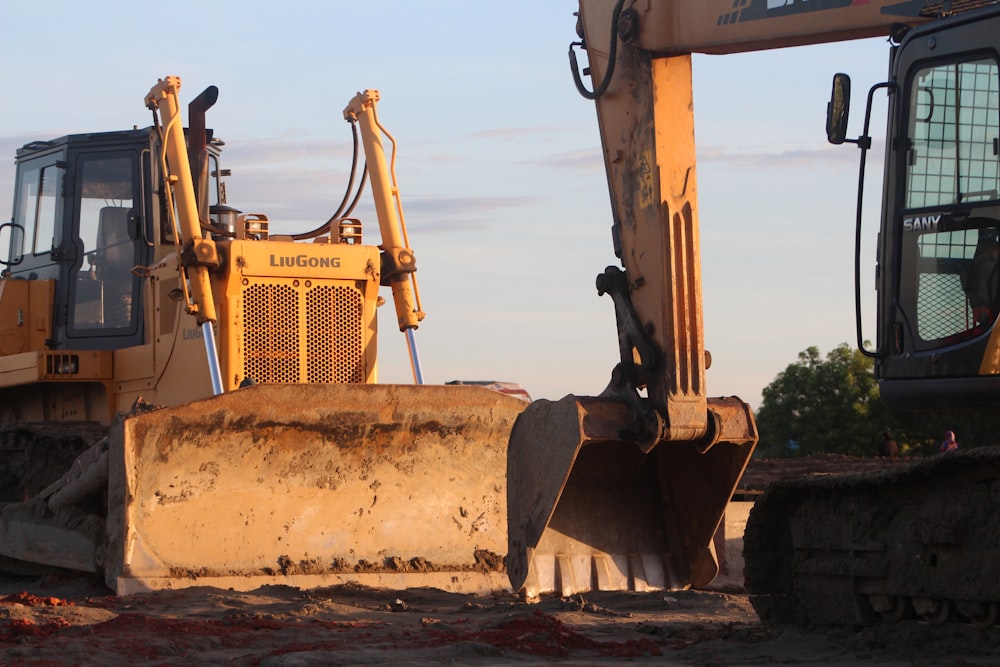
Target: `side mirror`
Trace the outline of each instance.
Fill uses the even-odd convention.
[[[843,144],[846,140],[850,101],[850,77],[842,72],[834,75],[830,102],[828,102],[826,128],[828,141],[833,144]]]
[[[0,249],[5,247],[9,249],[8,256],[6,259],[0,259],[0,265],[9,266],[19,264],[22,258],[21,249],[24,235],[22,226],[12,221],[0,224]]]

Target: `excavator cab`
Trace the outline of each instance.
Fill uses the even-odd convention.
[[[882,399],[902,409],[991,407],[1000,405],[1000,330],[995,326],[1000,312],[1000,104],[1000,64],[994,51],[1000,14],[994,6],[911,30],[893,51],[890,81],[874,86],[890,90],[882,229],[878,251],[878,325],[876,350],[866,351],[859,319],[859,347],[874,357]],[[870,93],[864,135],[853,142],[865,149],[871,143],[866,122],[872,110]],[[830,109],[839,105],[835,93]]]

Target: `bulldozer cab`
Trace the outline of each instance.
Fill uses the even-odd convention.
[[[141,343],[143,335],[139,296],[140,278],[132,268],[147,264],[152,257],[147,226],[149,206],[140,194],[150,190],[142,181],[140,165],[148,161],[149,141],[147,132],[127,132],[104,137],[81,135],[27,145],[18,152],[15,200],[7,266],[13,278],[56,280],[51,347],[79,349],[115,349]]]
[[[158,197],[154,195],[152,172],[158,168],[150,156],[155,155],[150,129],[68,136],[51,141],[29,143],[18,151],[13,219],[5,226],[8,248],[5,267],[12,278],[55,280],[51,349],[99,350],[116,349],[142,344],[145,335],[141,293],[143,269],[153,261],[158,245],[170,243],[168,233],[159,231],[161,214]],[[213,201],[219,203],[216,177]],[[218,175],[217,165],[210,172]]]

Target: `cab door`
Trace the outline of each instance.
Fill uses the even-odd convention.
[[[140,172],[141,153],[135,149],[71,151],[73,207],[69,229],[63,240],[67,247],[64,284],[66,288],[66,347],[74,349],[116,349],[142,343],[141,282],[141,267],[147,264],[149,251],[143,224],[144,216]]]
[[[984,360],[997,354],[997,320],[1000,315],[1000,57],[993,46],[1000,31],[1000,14],[941,23],[935,30],[916,31],[901,44],[895,65],[897,92],[895,127],[889,129],[891,146],[881,250],[882,282],[880,286],[880,357],[877,367],[882,398],[899,407],[969,407],[1000,404],[1000,365],[990,370]]]

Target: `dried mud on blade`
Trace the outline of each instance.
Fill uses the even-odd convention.
[[[590,590],[636,590],[679,589],[708,585],[719,571],[712,540],[755,445],[756,432],[751,412],[739,399],[710,399],[722,439],[706,449],[705,443],[666,442],[646,454],[634,443],[621,440],[621,432],[633,421],[628,405],[611,399],[568,396],[558,402],[536,401],[516,420],[508,448],[508,547],[507,566],[513,588],[529,598],[550,592],[567,595]]]
[[[377,385],[259,385],[213,398],[128,418],[111,436],[109,551],[105,566],[106,581],[120,593],[197,585],[251,589],[270,582],[308,587],[351,581],[393,588],[429,586],[455,591],[481,592],[508,588],[501,557],[506,547],[505,464],[507,439],[515,417],[526,403],[480,387]]]

